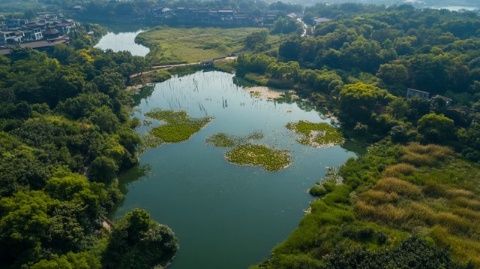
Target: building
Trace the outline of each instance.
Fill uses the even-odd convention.
[[[0,45],[15,44],[22,43],[25,37],[24,32],[20,31],[1,31],[0,34]]]
[[[76,22],[70,19],[66,19],[62,15],[45,12],[46,13],[40,13],[38,17],[31,20],[15,18],[6,18],[0,15],[0,54],[9,54],[13,48],[17,47],[38,49],[40,48],[53,46],[57,44],[62,44],[70,42],[68,36],[76,26]]]
[[[315,25],[318,25],[329,22],[332,20],[330,19],[321,17],[317,17],[313,19],[315,20],[314,21]]]
[[[453,99],[443,96],[439,95],[434,95],[436,96],[432,97],[432,101],[436,100],[440,100],[442,102],[447,106],[450,106],[452,104],[453,100]]]
[[[415,90],[417,89],[408,88],[406,97],[407,99],[418,98],[425,100],[429,100],[430,96],[430,93],[425,91]]]

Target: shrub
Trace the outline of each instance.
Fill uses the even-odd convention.
[[[450,232],[455,233],[461,233],[466,234],[473,230],[476,224],[473,224],[464,218],[449,212],[440,212],[435,216],[437,223],[447,228]]]
[[[463,197],[459,197],[454,199],[453,198],[453,203],[459,206],[469,208],[469,209],[480,210],[480,201],[475,199],[471,199]]]
[[[404,175],[410,175],[414,173],[416,169],[415,167],[410,164],[404,163],[400,163],[388,167],[384,170],[384,174],[385,176],[392,177]]]
[[[407,146],[403,148],[401,160],[416,166],[428,166],[432,165],[449,157],[453,155],[454,153],[450,148],[436,145],[421,145],[417,143],[412,143]]]
[[[369,190],[365,192],[361,194],[360,193],[360,198],[364,201],[370,204],[376,205],[377,204],[391,203],[395,203],[399,200],[399,196],[396,192],[390,193],[386,192],[377,190]]]
[[[415,198],[420,196],[421,194],[421,189],[417,186],[413,184],[396,178],[391,177],[389,178],[385,178],[378,181],[374,188],[376,190],[381,190],[390,193],[394,192],[407,197],[411,198]]]

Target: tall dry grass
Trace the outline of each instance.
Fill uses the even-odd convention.
[[[361,200],[366,202],[369,204],[375,205],[389,203],[394,203],[398,202],[400,197],[397,193],[393,192],[387,192],[379,190],[375,190],[371,189],[360,194],[359,196]]]
[[[391,177],[390,177],[379,180],[373,188],[375,190],[379,190],[390,193],[396,193],[409,198],[417,198],[421,196],[422,192],[421,188],[413,184],[403,180],[397,178]]]
[[[436,145],[423,145],[416,143],[412,143],[402,148],[402,155],[400,159],[404,162],[408,163],[415,166],[430,166],[435,164],[453,155],[455,153],[450,148]]]
[[[383,172],[384,176],[391,177],[396,177],[404,175],[409,175],[413,174],[416,170],[416,169],[413,165],[405,163],[397,163],[399,164],[392,165],[387,167]]]

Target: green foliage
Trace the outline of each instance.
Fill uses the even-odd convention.
[[[343,122],[350,124],[351,127],[356,122],[365,123],[369,123],[372,119],[372,113],[378,109],[378,107],[387,103],[391,97],[388,92],[373,85],[357,82],[359,83],[345,85],[340,92],[340,101],[341,117]]]
[[[286,17],[280,17],[275,21],[271,31],[274,34],[287,34],[296,32],[301,30],[301,25],[294,19],[293,19]]]
[[[245,37],[244,45],[247,50],[265,50],[267,45],[268,32],[266,31],[261,31],[257,32],[254,32]]]
[[[422,117],[418,122],[418,129],[420,133],[423,137],[426,142],[436,143],[440,143],[450,140],[454,137],[455,133],[454,121],[447,117],[446,116],[432,113],[431,113]]]
[[[127,113],[131,100],[124,90],[125,84],[131,73],[143,71],[145,61],[128,53],[103,52],[89,47],[94,41],[81,37],[89,26],[83,26],[72,38],[72,46],[59,46],[48,54],[32,50],[16,49],[8,58],[0,57],[0,129],[0,268],[102,268],[101,257],[104,250],[102,244],[104,235],[101,220],[111,212],[122,196],[116,178],[118,172],[137,163],[137,149],[140,139],[131,127],[132,123]]]
[[[146,211],[140,209],[136,209],[129,213],[115,225],[110,237],[109,243],[103,257],[103,263],[106,268],[151,268],[155,266],[164,266],[169,263],[178,249],[178,245],[176,237],[168,227],[158,224],[152,220]]]
[[[402,242],[398,247],[391,250],[376,252],[371,252],[364,250],[336,250],[332,255],[328,257],[326,264],[323,268],[336,269],[369,268],[374,269],[386,268],[423,269],[450,268],[463,268],[453,262],[447,251],[438,248],[422,239],[416,237],[412,237]]]
[[[323,146],[334,145],[343,143],[343,139],[342,135],[339,130],[335,128],[329,124],[325,123],[314,123],[306,121],[300,121],[296,123],[288,123],[287,128],[302,136],[298,141],[305,145],[309,145],[315,147],[319,147]]]
[[[281,150],[273,149],[263,145],[246,144],[242,144],[233,148],[233,149],[226,153],[226,159],[230,162],[240,165],[253,166],[259,166],[263,168],[268,171],[278,171],[285,168],[290,164],[291,160],[290,154],[288,152]]]
[[[298,227],[287,240],[275,248],[271,257],[257,268],[386,268],[461,268],[478,266],[478,229],[475,224],[479,217],[477,203],[480,190],[476,185],[480,180],[475,176],[478,172],[479,167],[456,157],[450,149],[441,146],[412,144],[405,146],[394,145],[389,142],[383,142],[370,147],[367,153],[356,160],[352,159],[342,166],[339,173],[329,172],[323,182],[316,185],[313,193],[321,197],[312,202],[310,208]],[[415,166],[401,162],[411,159],[412,154],[430,158],[431,162],[417,163]]]
[[[145,114],[149,117],[165,122],[165,124],[155,128],[151,129],[151,134],[157,137],[166,143],[175,143],[187,140],[194,134],[201,130],[204,126],[210,122],[211,118],[205,117],[206,118],[194,119],[190,118],[185,111],[177,112],[173,111],[155,110]]]

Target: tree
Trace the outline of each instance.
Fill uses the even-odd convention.
[[[281,44],[279,48],[279,56],[288,61],[299,60],[299,58],[301,51],[301,43],[296,40],[289,40],[291,41],[286,41]]]
[[[268,35],[268,31],[262,30],[264,31],[260,31],[254,32],[248,35],[245,39],[244,44],[245,44],[245,48],[249,50],[255,50],[265,48]]]
[[[141,268],[151,268],[158,265],[163,266],[167,264],[173,257],[178,249],[178,244],[174,234],[168,227],[159,224],[152,220],[146,211],[139,209],[135,209],[115,224],[111,234],[109,242],[103,258],[103,263],[105,268]]]
[[[397,63],[388,63],[390,64],[385,64],[381,65],[377,73],[377,76],[381,79],[388,85],[405,85],[405,84],[408,80],[408,70],[403,64]]]
[[[120,123],[117,117],[111,110],[111,109],[106,106],[102,106],[94,111],[91,115],[90,117],[90,121],[94,124],[98,126],[102,132],[112,133],[116,131]]]
[[[109,183],[110,182],[115,178],[119,168],[115,161],[112,159],[105,156],[100,156],[96,158],[95,158],[93,162],[91,164],[89,170],[90,177],[97,181]]]
[[[443,144],[451,142],[451,140],[455,138],[455,128],[454,121],[449,118],[445,116],[440,114],[431,113],[426,115],[425,115],[418,121],[418,125],[417,127],[419,132],[423,137],[424,141],[431,143],[443,143]]]
[[[281,17],[275,21],[271,31],[274,34],[287,34],[299,31],[300,27],[299,23],[295,20],[287,17]]]
[[[343,122],[351,125],[357,122],[368,123],[371,119],[372,114],[380,108],[387,104],[391,97],[388,92],[375,86],[370,84],[366,84],[362,82],[357,82],[359,83],[345,85],[340,92],[340,115]]]

